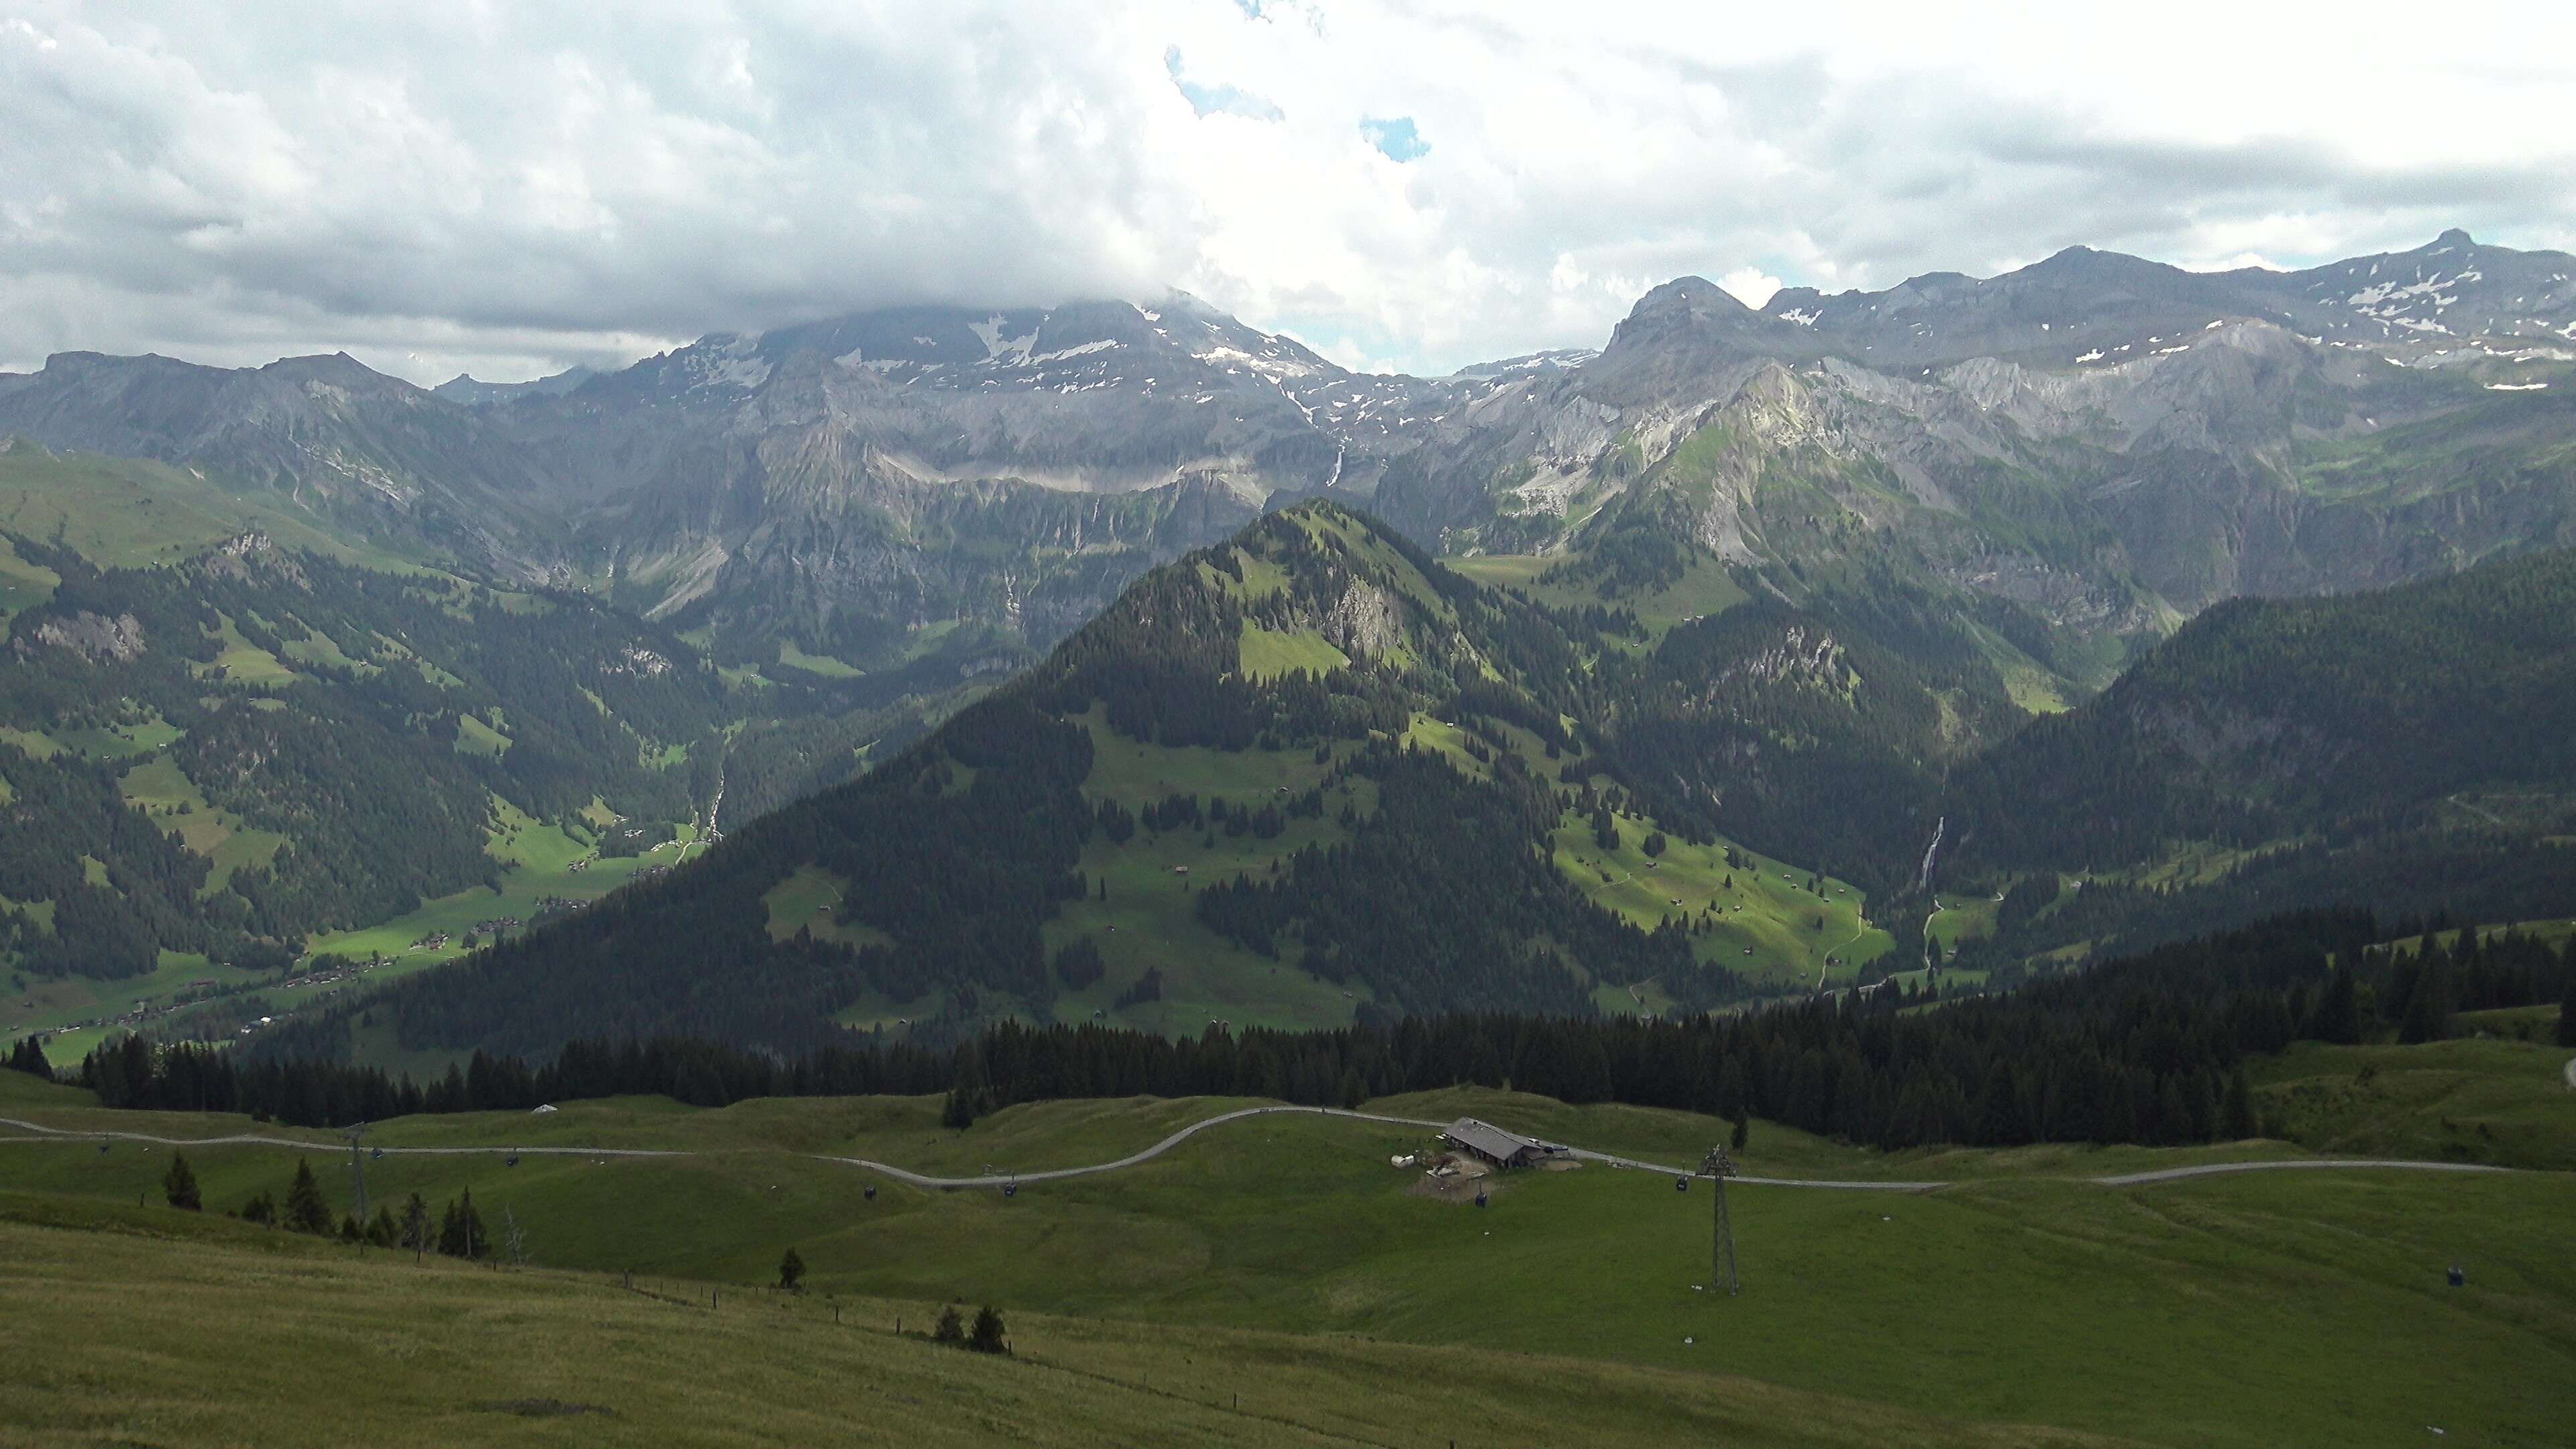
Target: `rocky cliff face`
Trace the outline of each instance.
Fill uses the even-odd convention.
[[[1821,556],[1894,560],[1949,585],[2033,606],[2053,624],[2088,632],[2153,633],[2223,597],[2351,589],[2444,570],[2496,553],[2569,540],[2576,503],[2566,392],[2576,381],[2576,258],[2487,247],[2451,232],[2425,248],[2295,273],[2200,274],[2079,248],[2002,278],[1929,275],[1877,294],[1784,291],[1758,313],[1697,278],[1668,284],[1643,298],[1599,359],[1525,392],[1507,462],[1481,500],[1457,489],[1438,501],[1453,548],[1583,548],[1618,531],[1658,526],[1737,566],[1815,565]]]
[[[53,356],[39,374],[0,377],[0,431],[22,433],[49,446],[182,464],[241,484],[275,490],[337,528],[403,551],[444,554],[504,576],[536,581],[563,575],[565,530],[546,505],[549,488],[537,460],[475,413],[363,366],[345,355],[285,359],[259,369],[221,370],[158,357],[122,358],[75,352]]]
[[[2001,599],[2087,641],[2158,632],[2219,598],[2387,583],[2571,535],[2570,403],[2576,374],[2576,258],[2482,246],[2454,231],[2423,248],[2293,273],[2195,273],[2080,247],[2000,278],[1926,275],[1879,293],[1782,292],[1758,311],[1694,277],[1646,295],[1600,353],[1539,353],[1434,379],[1357,374],[1185,297],[1014,310],[903,308],[700,342],[611,374],[421,391],[335,356],[231,372],[160,359],[64,354],[33,376],[0,378],[0,433],[182,464],[284,493],[340,526],[512,578],[611,588],[621,603],[667,619],[778,617],[848,639],[964,622],[1037,643],[1061,634],[1149,563],[1229,533],[1256,510],[1296,496],[1347,495],[1427,544],[1457,553],[1580,549],[1650,531],[1799,595],[1814,570],[1866,566],[1972,599]]]

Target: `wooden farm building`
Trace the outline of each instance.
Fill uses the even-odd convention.
[[[1530,1167],[1567,1154],[1566,1148],[1524,1137],[1476,1119],[1462,1117],[1443,1134],[1443,1144],[1452,1150],[1473,1156],[1501,1169]]]

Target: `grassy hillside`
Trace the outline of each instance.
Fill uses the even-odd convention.
[[[82,453],[57,455],[18,439],[0,447],[0,530],[66,547],[105,568],[165,565],[194,558],[247,531],[264,532],[286,546],[380,568],[409,569],[437,561],[425,554],[394,550],[357,538],[271,489],[225,487],[197,471],[154,462]],[[11,567],[0,562],[0,577]]]
[[[586,1322],[657,1366],[627,1308],[682,1311],[595,1286],[629,1267],[677,1300],[707,1283],[758,1285],[790,1244],[812,1265],[807,1287],[878,1329],[952,1294],[1003,1305],[1028,1357],[1175,1353],[1123,1380],[1256,1399],[1254,1363],[1452,1365],[1469,1380],[1496,1354],[1569,1408],[1531,1434],[1560,1443],[1570,1422],[1672,1427],[1670,1392],[1748,1405],[1799,1394],[1801,1433],[1884,1414],[1868,1430],[1909,1443],[1963,1424],[2015,1424],[2171,1445],[2419,1442],[2428,1423],[2472,1442],[2543,1445],[2576,1407],[2576,1237],[2561,1177],[2269,1173],[2111,1190],[2074,1177],[2206,1159],[2212,1154],[2066,1148],[1882,1158],[1755,1124],[1748,1171],[1953,1178],[1929,1196],[1739,1186],[1731,1195],[1747,1291],[1734,1301],[1705,1294],[1708,1198],[1657,1178],[1594,1166],[1503,1181],[1487,1210],[1420,1197],[1388,1157],[1420,1145],[1414,1130],[1291,1115],[1234,1122],[1133,1171],[996,1193],[857,1192],[862,1173],[795,1152],[861,1153],[925,1168],[1033,1167],[1124,1150],[1229,1103],[1071,1103],[1012,1109],[957,1135],[936,1128],[934,1102],[756,1102],[707,1113],[654,1102],[576,1104],[549,1118],[445,1118],[385,1124],[384,1141],[490,1145],[479,1157],[390,1156],[367,1165],[376,1199],[416,1189],[436,1203],[470,1185],[487,1215],[510,1210],[542,1266],[591,1275],[563,1315],[519,1299],[543,1279],[412,1267],[131,1205],[165,1166],[167,1149],[0,1143],[0,1186],[58,1197],[12,1199],[9,1216],[74,1215],[130,1232],[216,1236],[183,1250],[259,1253],[269,1293],[319,1292],[310,1312],[247,1314],[284,1349],[301,1323],[379,1322],[395,1338],[448,1316],[383,1309],[423,1292],[504,1336],[536,1323],[545,1353],[494,1353],[492,1399],[539,1395],[618,1407],[664,1403],[589,1354]],[[116,1325],[189,1323],[166,1295],[198,1273],[228,1285],[249,1281],[167,1258],[133,1277],[123,1254],[10,1226],[13,1318],[80,1312],[101,1341],[154,1345],[156,1390],[176,1394],[208,1372],[181,1330]],[[1591,1144],[1687,1160],[1725,1124],[1676,1114],[1446,1092],[1379,1106],[1437,1120],[1462,1111]],[[1306,1382],[1299,1402],[1378,1442],[1415,1443],[1407,1431],[1509,1443],[1515,1424],[1440,1408],[1442,1384],[1369,1388],[1352,1365]],[[190,1151],[211,1204],[283,1187],[292,1153],[244,1146]],[[766,1356],[800,1355],[828,1311],[728,1290],[708,1326],[737,1311]],[[697,1149],[694,1158],[499,1158],[508,1145],[603,1139]],[[71,1124],[93,1118],[70,1097],[21,1088],[0,1109]],[[345,1160],[319,1148],[313,1162],[334,1205],[347,1200]],[[440,1368],[405,1385],[469,1372],[431,1337],[413,1355]],[[1415,1404],[1404,1433],[1374,1405],[1380,1391]],[[699,1340],[698,1361],[721,1365],[732,1348]],[[2468,1269],[2467,1290],[2442,1285],[2451,1263]],[[1254,1339],[1249,1329],[1332,1339]],[[119,1237],[156,1254],[170,1241]]]
[[[490,1273],[307,1245],[251,1228],[0,1195],[13,1330],[97,1347],[75,1372],[59,1361],[12,1359],[13,1431],[31,1443],[86,1441],[97,1433],[201,1442],[799,1444],[846,1437],[856,1425],[872,1441],[933,1445],[1009,1442],[1046,1445],[1433,1443],[1462,1431],[1485,1445],[1547,1445],[1578,1423],[1586,1443],[1656,1445],[1679,1427],[1706,1443],[2005,1446],[2068,1442],[2044,1430],[1963,1423],[1727,1377],[1587,1361],[1225,1329],[1148,1327],[1020,1312],[1009,1317],[1014,1356],[997,1361],[924,1342],[935,1302],[747,1293],[708,1304],[692,1286],[541,1272]],[[366,1392],[346,1393],[347,1372],[363,1375]]]
[[[2569,1090],[2560,1072],[2571,1053],[2549,1041],[2555,1007],[2464,1016],[2460,1027],[2487,1035],[2413,1046],[2338,1047],[2304,1042],[2279,1057],[2256,1062],[2259,1107],[2273,1130],[2321,1152],[2380,1154],[2420,1159],[2497,1163],[2562,1171],[2576,1170],[2576,1090]],[[2515,1040],[2515,1017],[2539,1027]]]

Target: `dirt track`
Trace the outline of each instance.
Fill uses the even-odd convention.
[[[858,1167],[916,1187],[939,1190],[995,1187],[1070,1179],[1123,1170],[1153,1160],[1201,1132],[1243,1119],[1278,1113],[1304,1114],[1434,1130],[1445,1129],[1450,1123],[1331,1108],[1270,1106],[1237,1109],[1188,1125],[1147,1148],[1112,1161],[1075,1167],[957,1177],[934,1176],[863,1158],[806,1153],[816,1159]],[[2242,1172],[2357,1169],[2482,1173],[2512,1172],[2516,1169],[2457,1163],[2380,1159],[2286,1159],[2199,1165],[2075,1179],[2107,1187],[2129,1187]],[[176,1138],[129,1132],[68,1130],[0,1117],[0,1127],[31,1134],[16,1141],[132,1141],[171,1146],[262,1145],[329,1151],[337,1145],[255,1134]],[[552,1146],[519,1148],[387,1146],[385,1155],[524,1155],[647,1158],[693,1156],[687,1151]],[[1850,1180],[1787,1178],[1746,1175],[1731,1179],[1740,1185],[1903,1193],[1930,1192],[1955,1184],[1946,1180]],[[1575,1159],[1679,1178],[1693,1176],[1694,1169],[1571,1147]],[[2566,1067],[2571,1085],[2576,1087],[2576,1059]]]

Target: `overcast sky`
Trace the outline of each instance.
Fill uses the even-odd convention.
[[[2196,266],[2291,265],[2419,244],[2451,224],[2507,246],[2576,248],[2576,4],[1990,5],[1919,4],[1196,0],[724,4],[713,0],[607,7],[431,0],[401,6],[0,2],[0,370],[26,370],[55,350],[149,351],[233,365],[332,349],[425,383],[465,370],[496,380],[623,361],[694,338],[902,301],[1005,305],[1186,290],[1355,366],[1430,371],[1547,346],[1598,345],[1643,289],[1697,272],[1758,303],[1778,284],[1879,288],[1928,269],[1994,273],[2079,242]]]

